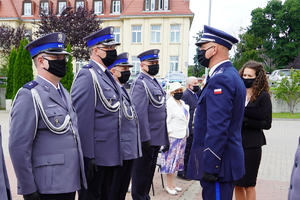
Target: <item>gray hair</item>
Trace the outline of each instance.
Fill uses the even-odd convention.
[[[199,79],[195,78],[197,77],[191,76],[187,78],[186,81],[186,86],[187,88],[189,84],[190,85],[192,81],[197,80]]]

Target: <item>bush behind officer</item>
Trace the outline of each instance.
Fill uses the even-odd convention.
[[[134,66],[128,63],[128,54],[129,53],[125,52],[118,55],[116,61],[112,65],[108,67],[116,81],[120,86],[122,90],[122,99],[121,110],[122,114],[121,123],[121,129],[120,133],[122,146],[124,147],[123,156],[123,165],[117,167],[114,173],[112,187],[111,191],[110,200],[121,200],[125,199],[128,189],[131,177],[131,174],[134,160],[142,155],[140,136],[137,116],[130,96],[125,89],[124,84],[129,80],[131,73],[129,69]]]
[[[134,161],[132,180],[132,196],[133,200],[150,199],[149,194],[154,173],[158,154],[160,147],[161,146],[169,144],[166,126],[166,99],[165,92],[154,77],[159,71],[158,57],[159,49],[152,49],[137,55],[140,60],[141,72],[137,78],[133,82],[131,88],[131,92],[133,103],[135,107],[139,121],[140,130],[142,146],[143,156]]]
[[[200,180],[201,186],[203,187],[202,196],[204,200],[211,200],[215,199],[226,200],[232,200],[234,181],[240,178],[244,175],[244,159],[241,134],[241,127],[244,113],[245,95],[246,90],[243,82],[239,76],[237,71],[232,65],[229,59],[229,51],[234,43],[239,42],[236,38],[220,30],[208,26],[204,26],[204,32],[200,41],[195,45],[199,46],[198,55],[198,60],[201,65],[210,68],[209,76],[198,100],[198,104],[194,121],[194,140],[191,151],[188,168],[188,178]],[[194,159],[197,155],[197,160]]]
[[[28,44],[26,48],[30,53],[36,67],[38,75],[34,80],[24,85],[18,92],[15,98],[10,115],[11,117],[10,128],[9,149],[11,158],[18,181],[18,194],[23,195],[25,200],[75,200],[75,192],[81,188],[81,183],[86,188],[86,182],[84,173],[83,159],[80,141],[77,128],[77,118],[75,113],[67,90],[63,87],[59,81],[66,73],[66,60],[69,53],[64,50],[65,35],[62,33],[51,33],[35,40]]]
[[[79,200],[96,200],[103,199],[108,200],[110,195],[113,177],[116,167],[123,165],[124,148],[121,139],[121,107],[122,101],[121,96],[122,92],[120,87],[116,82],[107,67],[113,64],[117,57],[116,45],[120,45],[120,43],[116,42],[113,35],[114,27],[109,26],[95,32],[84,38],[89,49],[90,55],[90,59],[88,64],[82,67],[75,78],[71,91],[74,106],[77,112],[79,124],[79,134],[81,138],[88,186],[86,191],[83,187],[79,194]]]

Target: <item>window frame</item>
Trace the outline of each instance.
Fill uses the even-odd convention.
[[[83,0],[75,0],[75,7],[77,11],[80,6],[76,5],[79,3],[83,4],[83,9],[85,6],[85,1]]]
[[[48,15],[50,10],[50,5],[49,0],[41,0],[40,3],[40,14],[44,13],[44,14]],[[44,11],[43,8],[43,4],[46,4],[47,2],[47,11],[46,12],[42,12]]]
[[[136,57],[138,56],[133,56],[131,57],[132,61],[133,62],[131,62],[133,66],[131,69],[131,72],[134,74],[140,73],[141,72],[140,65],[140,60]]]
[[[120,37],[121,33],[120,35],[121,28],[119,27],[114,27],[114,31],[113,36],[114,34],[115,41],[120,42],[121,42],[120,40],[121,38]]]
[[[30,0],[24,0],[22,6],[23,4],[23,7],[22,12],[24,16],[32,16],[33,14],[33,2]],[[30,8],[30,12],[26,12],[28,8],[28,11]]]
[[[170,70],[168,71],[178,71],[179,65],[179,56],[170,56],[170,69],[169,67]],[[174,67],[176,69],[171,69]],[[176,59],[178,60],[173,60]],[[175,59],[172,59],[173,58]]]
[[[180,33],[181,25],[179,24],[171,24],[170,27],[170,43],[180,43]],[[178,28],[178,30],[174,30],[174,28],[172,31],[172,27],[174,27],[177,26]],[[174,37],[171,36],[175,35],[174,36]]]
[[[68,7],[68,3],[67,0],[58,0],[57,3],[57,13],[60,14],[62,13],[63,9],[67,8]],[[61,8],[61,12],[59,9],[60,9],[59,5],[61,4],[59,3],[65,3],[65,6]]]
[[[103,14],[103,1],[101,0],[95,0],[93,3],[93,9],[95,14]],[[101,11],[100,12],[96,12],[95,10],[96,6],[95,7],[96,2],[102,3],[101,4]]]
[[[161,43],[161,25],[151,25],[151,31],[150,36],[151,34],[150,39],[151,37],[151,43]],[[156,27],[154,26],[159,27],[159,30],[153,30],[153,27]],[[153,37],[154,35],[154,39]],[[158,37],[159,35],[159,39]]]
[[[112,11],[111,13],[116,14],[120,14],[121,12],[121,1],[119,0],[112,0],[112,9],[111,7]],[[118,4],[115,3],[119,2],[118,3]]]
[[[142,43],[142,25],[132,25],[131,28],[131,36],[132,38],[131,43],[136,43],[134,44],[141,43]],[[133,30],[133,27],[140,27],[140,30]],[[135,36],[136,41],[134,41],[134,33],[136,33]],[[140,39],[140,41],[137,40]],[[139,36],[140,34],[140,38]]]

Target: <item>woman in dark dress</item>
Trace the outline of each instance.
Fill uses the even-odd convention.
[[[242,136],[245,159],[245,173],[244,177],[236,181],[235,188],[235,192],[236,200],[256,200],[256,191],[255,189],[258,171],[261,159],[262,150],[261,147],[266,144],[266,141],[263,129],[267,130],[271,128],[272,118],[272,106],[269,91],[269,87],[265,71],[261,63],[254,61],[250,61],[244,64],[239,73],[245,83],[246,89],[246,94],[245,111],[242,128]]]

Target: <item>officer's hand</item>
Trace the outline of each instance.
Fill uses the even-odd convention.
[[[169,143],[168,145],[164,145],[163,149],[161,151],[165,153],[165,152],[169,150],[170,146]]]
[[[150,141],[144,141],[146,142],[142,142],[142,151],[146,151],[150,146]]]
[[[203,179],[208,182],[216,182],[217,180],[217,175],[216,174],[212,174],[204,172],[203,173],[202,179]]]
[[[87,178],[88,180],[92,180],[94,177],[94,172],[98,172],[97,166],[94,158],[92,158],[89,160],[88,171]]]
[[[38,191],[35,192],[31,194],[25,195],[23,195],[24,200],[40,200],[40,196]]]

